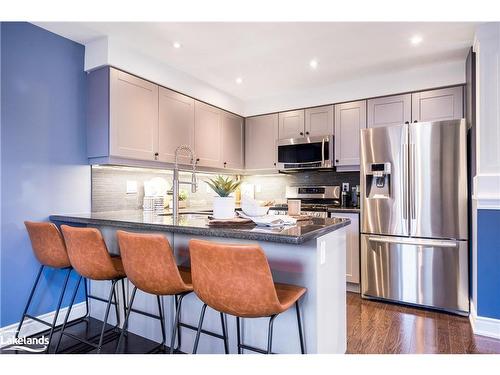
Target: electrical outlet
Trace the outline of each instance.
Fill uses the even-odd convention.
[[[342,191],[349,191],[349,183],[342,183]]]
[[[325,241],[321,241],[320,244],[320,265],[322,265],[326,263],[326,245]]]
[[[136,194],[137,192],[137,181],[133,180],[127,180],[126,183],[126,194]]]

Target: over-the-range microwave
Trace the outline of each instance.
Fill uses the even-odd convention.
[[[312,169],[323,168],[332,168],[334,165],[332,160],[334,156],[333,147],[333,134],[326,136],[321,136],[298,138],[286,139],[278,140],[277,145],[277,153],[278,169],[283,170]]]

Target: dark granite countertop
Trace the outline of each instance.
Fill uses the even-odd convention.
[[[140,230],[162,231],[196,235],[200,236],[232,238],[293,244],[300,244],[341,228],[350,224],[350,220],[343,218],[313,218],[307,221],[298,221],[295,226],[273,227],[261,227],[253,224],[234,226],[220,226],[214,227],[208,225],[208,215],[201,213],[180,213],[178,224],[174,224],[172,216],[135,210],[131,211],[98,212],[81,214],[51,215],[50,220],[56,223],[99,225],[105,225]]]

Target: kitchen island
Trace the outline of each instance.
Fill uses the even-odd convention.
[[[307,353],[346,353],[346,227],[351,220],[343,218],[314,218],[304,221],[298,221],[296,225],[281,227],[259,227],[252,225],[210,227],[207,213],[181,213],[176,224],[170,214],[147,213],[137,210],[68,215],[52,215],[49,219],[58,225],[62,224],[97,227],[102,233],[111,254],[119,254],[115,231],[120,229],[135,232],[162,233],[170,242],[178,264],[189,265],[188,242],[192,238],[232,243],[259,244],[267,256],[275,282],[306,286],[307,292],[300,301],[304,334]],[[273,353],[300,353],[295,313],[292,309],[279,315],[274,324]],[[264,348],[267,341],[267,319],[242,319],[242,336],[244,344]],[[159,321],[132,313],[130,317],[129,331],[155,341],[162,342]],[[181,321],[197,326],[202,303],[193,293],[184,298],[181,314]],[[202,334],[198,353],[224,353],[222,340]],[[138,291],[133,307],[158,314],[155,297]],[[168,343],[171,336],[174,308],[173,297],[164,297],[162,302],[164,306]],[[216,332],[221,332],[219,314],[208,308],[203,328]],[[183,328],[180,350],[188,353],[192,350],[195,332]],[[227,316],[230,353],[236,353],[236,326],[234,317]],[[91,282],[91,293],[105,297],[109,292],[109,282]],[[104,304],[91,300],[91,316],[101,320],[104,313]],[[132,288],[127,282],[126,289],[127,300]],[[110,322],[114,324],[114,318],[110,313]]]

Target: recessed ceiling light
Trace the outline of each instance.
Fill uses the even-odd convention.
[[[420,44],[423,40],[423,39],[420,35],[416,35],[414,36],[410,39],[410,40],[413,45],[417,45]]]
[[[311,60],[309,64],[312,69],[316,69],[318,65],[318,61],[314,59],[312,60]]]
[[[177,49],[179,49],[181,47],[181,43],[176,41],[174,42],[173,43],[173,47]]]
[[[237,84],[241,84],[243,81],[244,80],[240,77],[237,77],[235,80],[235,81]]]

